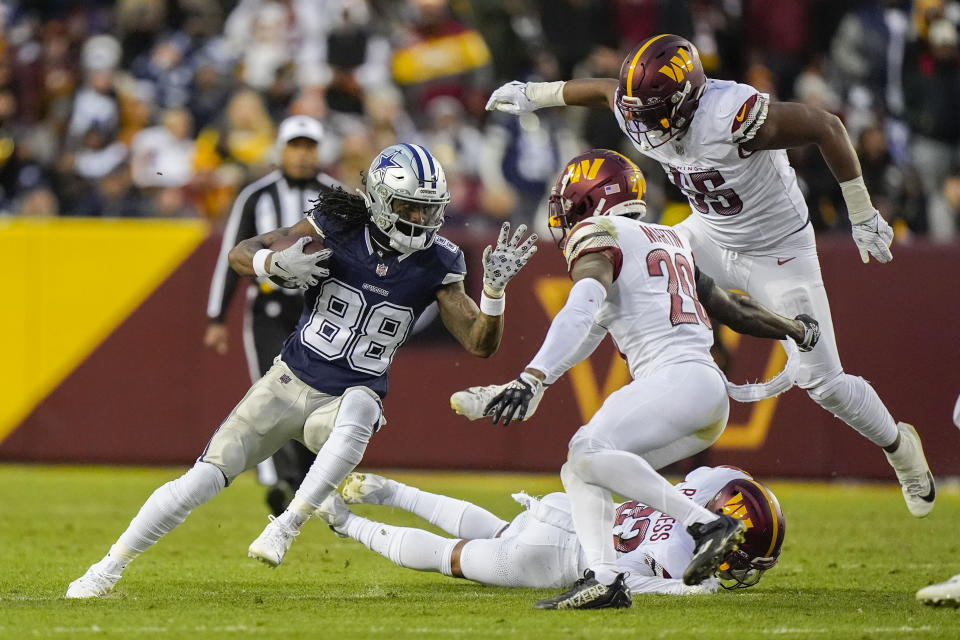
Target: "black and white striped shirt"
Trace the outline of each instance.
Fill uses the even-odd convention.
[[[311,179],[300,181],[287,179],[280,170],[275,170],[244,188],[235,200],[225,227],[220,251],[213,275],[208,299],[207,316],[212,321],[222,322],[236,289],[239,278],[238,274],[229,267],[228,252],[241,241],[279,228],[292,226],[301,220],[321,191],[327,191],[343,185],[329,175],[322,173]]]

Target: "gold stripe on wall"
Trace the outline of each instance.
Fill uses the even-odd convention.
[[[0,442],[162,283],[210,232],[207,223],[195,220],[55,219],[13,219],[0,222],[0,252],[5,264],[3,311],[0,315]]]

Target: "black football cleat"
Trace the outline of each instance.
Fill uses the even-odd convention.
[[[584,573],[584,577],[577,580],[572,589],[554,598],[540,601],[533,606],[537,609],[589,609],[612,608],[629,608],[632,604],[632,599],[630,591],[625,582],[626,573],[618,574],[611,585],[603,585],[596,580],[594,572],[588,569]]]
[[[743,521],[727,515],[720,515],[718,519],[707,523],[695,523],[687,527],[687,532],[693,537],[695,544],[694,554],[684,573],[683,580],[684,584],[691,586],[699,584],[706,579],[715,574],[719,566],[730,552],[736,550],[743,541],[746,527]]]

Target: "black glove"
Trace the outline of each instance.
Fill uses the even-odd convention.
[[[508,426],[513,419],[523,420],[532,415],[538,405],[544,390],[544,385],[539,379],[531,374],[523,372],[517,379],[510,383],[485,406],[484,416],[491,416],[494,424],[498,424],[502,416],[504,426]]]
[[[794,318],[804,326],[804,334],[802,340],[796,340],[799,351],[804,352],[808,352],[812,350],[817,343],[821,335],[819,324],[814,318],[806,314],[800,314]]]

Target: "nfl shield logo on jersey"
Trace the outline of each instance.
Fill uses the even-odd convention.
[[[379,277],[383,277],[387,274],[388,270],[388,266],[384,263],[379,263],[376,267],[375,272]]]

